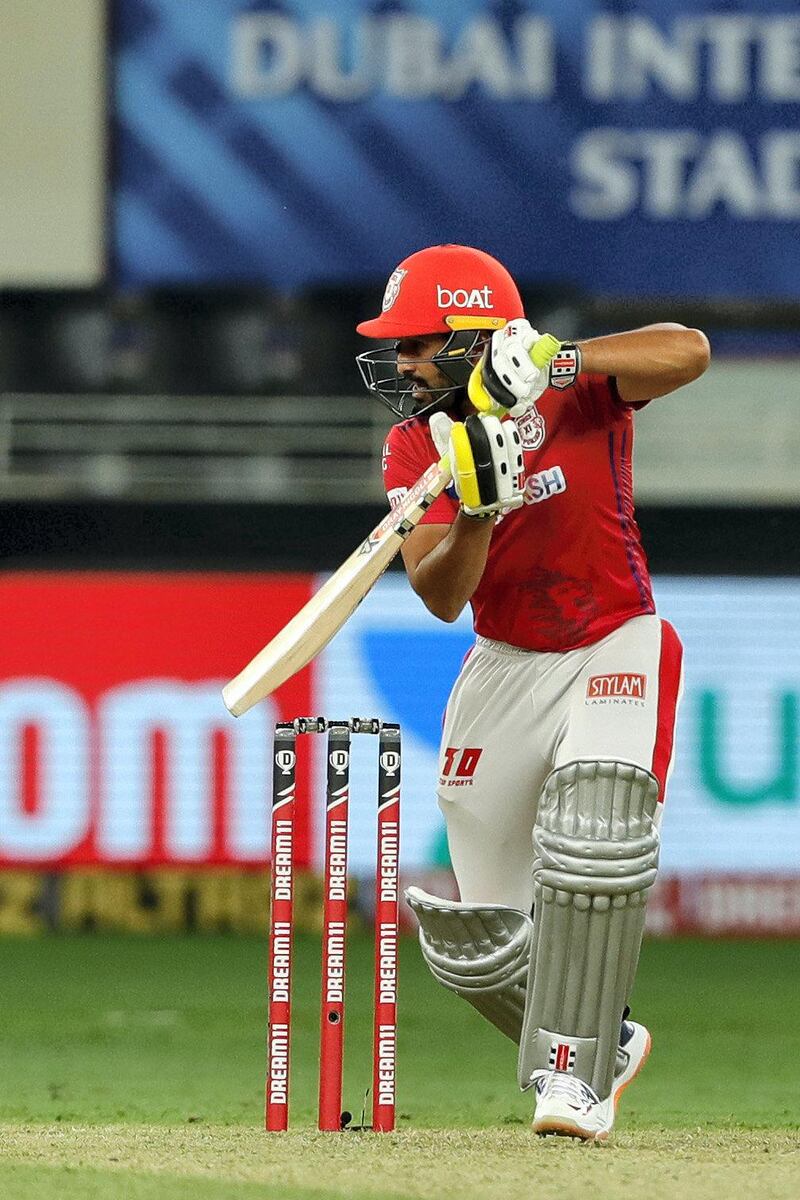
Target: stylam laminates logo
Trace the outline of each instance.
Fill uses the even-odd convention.
[[[646,699],[647,685],[647,675],[635,673],[612,673],[588,677],[585,704],[624,704],[643,705]]]

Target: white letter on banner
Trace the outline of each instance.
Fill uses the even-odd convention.
[[[375,21],[367,19],[359,20],[355,25],[353,54],[348,56],[343,49],[344,31],[341,25],[333,19],[325,17],[313,22],[310,29],[311,48],[309,74],[314,91],[328,100],[343,102],[359,100],[368,94],[374,84],[371,68],[377,57]],[[352,65],[349,71],[342,67],[342,60],[352,56]]]
[[[122,686],[108,692],[100,705],[100,807],[97,836],[99,853],[111,859],[122,860],[146,857],[153,851],[153,735],[160,730],[165,738],[165,795],[164,848],[168,856],[180,859],[202,860],[212,850],[214,779],[213,734],[221,730],[228,736],[231,825],[238,845],[253,846],[253,853],[266,854],[267,837],[266,798],[268,785],[266,709],[253,721],[230,722],[220,710],[220,681],[195,684],[155,680]],[[248,829],[250,818],[260,823],[260,834]]]
[[[577,140],[572,150],[571,161],[576,183],[569,195],[571,210],[583,218],[598,220],[614,220],[628,215],[636,206],[638,198],[638,177],[636,167],[625,158],[636,148],[637,139],[620,130],[603,128],[589,131]]]
[[[303,80],[303,57],[302,34],[295,20],[278,14],[255,13],[237,16],[233,21],[231,75],[232,85],[237,95],[246,98],[273,97],[287,94],[295,90]]]
[[[553,29],[551,23],[545,18],[534,16],[520,18],[515,25],[515,30],[521,74],[519,92],[521,96],[532,98],[545,99],[553,95],[556,85],[555,56]]]
[[[764,180],[771,214],[779,218],[792,220],[800,218],[800,133],[788,131],[777,131],[767,135],[762,139]]]
[[[686,198],[686,215],[691,219],[705,219],[719,203],[724,205],[732,215],[750,218],[761,215],[762,207],[759,184],[745,139],[732,132],[721,132],[712,137],[689,182]]]
[[[790,102],[800,100],[800,17],[788,17],[770,18],[762,29],[762,48],[760,78],[761,89],[765,98],[776,102]]]
[[[678,44],[672,44],[653,22],[644,17],[633,16],[624,19],[627,36],[627,59],[622,72],[628,79],[626,94],[632,98],[644,98],[649,90],[648,83],[658,84],[665,94],[675,99],[686,100],[695,98],[699,92],[699,57],[693,31],[683,21],[676,21],[673,30]]]
[[[517,94],[514,66],[510,59],[502,30],[496,22],[488,18],[480,18],[467,22],[453,48],[450,60],[445,66],[441,87],[441,95],[448,100],[459,100],[473,84],[481,84],[489,96],[505,99]]]
[[[441,59],[441,29],[436,23],[423,17],[409,16],[393,16],[384,22],[386,64],[385,69],[386,90],[389,95],[412,99],[424,99],[438,94],[443,67]]]
[[[748,98],[751,91],[750,55],[752,42],[758,27],[755,21],[746,15],[710,14],[698,20],[708,43],[709,94],[718,102],[740,102]]]
[[[641,152],[645,162],[643,183],[642,210],[648,217],[664,220],[679,218],[682,214],[685,172],[687,165],[696,156],[700,143],[699,137],[692,131],[663,132],[654,130],[641,133]]]
[[[28,679],[6,683],[0,689],[0,853],[10,858],[56,858],[68,853],[87,836],[90,822],[89,789],[89,720],[83,701],[72,689],[49,679]],[[22,732],[27,725],[38,729],[37,777],[39,785],[35,812],[23,812]]]
[[[625,93],[624,77],[616,70],[620,25],[619,19],[612,17],[598,17],[588,25],[584,88],[586,96],[597,101],[609,100]]]

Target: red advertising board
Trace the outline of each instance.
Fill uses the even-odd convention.
[[[236,721],[225,711],[219,690],[311,596],[311,575],[130,574],[6,574],[0,581],[0,866],[211,864],[260,863],[269,858],[270,734],[275,720],[312,711],[312,667],[288,682],[275,696]],[[298,860],[309,861],[308,771],[298,770]]]

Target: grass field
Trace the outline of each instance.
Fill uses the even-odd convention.
[[[740,1190],[751,1200],[800,1200],[800,948],[794,943],[648,943],[636,992],[636,1012],[654,1032],[654,1051],[645,1071],[623,1100],[614,1146],[603,1149],[532,1137],[527,1127],[531,1104],[516,1090],[514,1048],[430,979],[411,940],[402,945],[398,1133],[321,1135],[314,1130],[319,944],[301,938],[296,958],[293,1131],[269,1137],[262,1132],[266,946],[259,940],[239,938],[131,939],[93,936],[0,941],[0,1196],[4,1200],[225,1199],[295,1200],[405,1198],[610,1200],[678,1198],[721,1200]],[[359,1118],[370,1071],[371,941],[358,936],[351,941],[345,1103]]]

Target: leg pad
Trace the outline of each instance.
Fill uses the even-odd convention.
[[[529,970],[530,941],[533,927],[531,918],[519,910],[503,906],[448,901],[428,894],[415,886],[405,892],[406,900],[419,920],[419,937],[422,953],[434,977],[444,986],[466,999],[507,1037],[518,1043],[520,1038]]]
[[[610,1094],[618,1046],[620,1024],[638,963],[647,894],[657,874],[659,840],[654,821],[659,785],[650,771],[625,763],[580,761],[556,769],[545,782],[534,829],[534,923],[527,1000],[519,1056],[520,1087],[529,1088],[536,1070],[569,1069],[591,1086],[602,1100]]]

